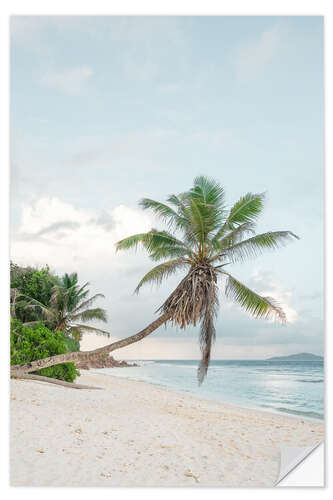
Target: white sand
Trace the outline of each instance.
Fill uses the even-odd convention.
[[[322,423],[265,412],[240,408],[202,400],[144,383],[83,371],[77,382],[106,387],[103,391],[70,389],[35,381],[11,380],[11,485],[16,486],[273,486],[278,476],[280,455],[279,446],[310,446],[322,440],[324,428]]]

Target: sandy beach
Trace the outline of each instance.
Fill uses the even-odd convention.
[[[324,428],[323,423],[202,400],[148,384],[105,375],[82,371],[77,383],[100,386],[105,390],[77,390],[35,381],[11,380],[11,468],[10,481],[12,486],[196,486],[273,486],[277,479],[279,470],[280,446],[311,446],[323,440]]]

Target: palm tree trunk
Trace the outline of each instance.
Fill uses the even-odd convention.
[[[91,351],[81,352],[70,352],[38,360],[22,365],[15,365],[11,367],[11,376],[17,378],[28,373],[33,372],[48,367],[56,365],[61,363],[86,361],[104,354],[108,354],[113,351],[137,342],[143,339],[169,320],[172,314],[168,313],[165,313],[158,318],[144,329],[136,334],[103,347]]]

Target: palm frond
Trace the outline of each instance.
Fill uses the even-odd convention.
[[[216,181],[214,179],[204,176],[199,176],[194,179],[193,187],[190,191],[191,195],[196,199],[202,203],[210,205],[220,209],[223,207],[224,209],[224,197],[225,195],[223,187]]]
[[[54,285],[52,289],[52,292],[50,300],[50,305],[52,309],[65,309],[66,295],[67,294],[69,289],[66,290],[65,288],[59,285]]]
[[[116,243],[116,249],[117,251],[122,250],[126,250],[134,248],[136,250],[139,244],[141,243],[144,245],[148,242],[150,241],[150,237],[149,233],[140,233],[138,234],[132,235],[121,240]]]
[[[262,211],[265,194],[261,193],[257,194],[248,193],[241,197],[233,206],[230,210],[229,214],[225,222],[216,234],[216,240],[220,239],[226,231],[235,229],[239,225],[245,223],[245,222],[254,224]]]
[[[78,281],[78,274],[75,272],[70,274],[66,273],[65,273],[60,280],[61,284],[64,288],[70,288],[77,285]]]
[[[173,227],[180,228],[185,226],[188,224],[185,218],[179,215],[174,209],[163,203],[148,198],[144,198],[139,201],[139,204],[144,210],[149,209],[151,210],[159,217],[164,221],[168,223],[170,227],[175,226]]]
[[[100,293],[98,293],[86,300],[77,305],[77,307],[71,311],[71,314],[74,314],[79,312],[86,308],[90,307],[98,298],[105,298],[104,294]]]
[[[254,193],[248,193],[239,199],[230,211],[228,218],[226,222],[228,226],[232,229],[237,225],[245,222],[254,223],[262,212],[265,195],[264,193],[252,194]]]
[[[148,233],[134,235],[124,239],[117,243],[117,250],[125,250],[134,247],[136,248],[139,243],[141,243],[145,249],[150,253],[148,254],[153,254],[165,248],[169,248],[172,246],[177,247],[181,247],[185,249],[189,252],[191,251],[183,242],[175,237],[167,231],[158,231],[155,229],[151,229]]]
[[[178,239],[169,232],[164,230],[162,231],[157,231],[156,229],[152,229],[149,233],[149,240],[144,244],[146,249],[150,252],[154,252],[158,249],[160,249],[172,246],[178,247],[182,247],[190,251],[182,241]]]
[[[188,264],[183,258],[170,260],[159,265],[150,270],[140,281],[135,289],[135,293],[138,293],[141,287],[145,284],[150,283],[159,285],[163,279],[168,277],[173,274],[174,274],[179,270],[183,269],[189,266],[189,262]]]
[[[213,237],[211,243],[214,249],[218,251],[224,248],[227,248],[233,245],[242,239],[243,236],[247,233],[254,233],[254,223],[245,222],[237,227],[236,229],[230,231],[221,238],[219,239],[217,235]]]
[[[79,300],[81,300],[84,298],[89,294],[89,290],[87,289],[86,288],[91,285],[89,284],[91,283],[87,282],[80,287],[76,290],[76,294],[77,294]]]
[[[166,258],[171,259],[169,258],[191,257],[192,253],[192,251],[188,248],[180,246],[172,245],[167,245],[169,246],[165,246],[158,248],[157,248],[150,254],[150,258],[154,261],[158,261]]]
[[[47,319],[52,319],[54,316],[53,310],[49,308],[39,301],[31,297],[26,296],[22,294],[20,295],[26,299],[27,299],[27,303],[22,307],[25,309],[35,309],[38,313],[38,311]]]
[[[208,231],[207,222],[207,214],[202,204],[198,203],[195,199],[190,199],[188,205],[186,208],[186,212],[187,216],[191,223],[191,231],[199,243],[202,244],[205,242]]]
[[[224,271],[220,271],[220,273],[228,277],[225,292],[227,297],[233,300],[246,310],[250,314],[254,317],[257,318],[273,319],[278,320],[282,323],[286,323],[286,316],[282,308],[275,299],[268,297],[263,297],[250,289],[231,275]]]
[[[81,330],[83,332],[85,331],[89,333],[94,333],[98,335],[101,335],[109,337],[111,336],[110,332],[102,330],[102,329],[95,327],[90,326],[83,324],[76,324],[72,326],[74,327],[72,328],[77,328]]]
[[[184,234],[184,241],[187,246],[198,245],[198,240],[192,229],[191,217],[189,217],[189,213],[187,209],[188,207],[188,193],[181,193],[177,195],[170,195],[167,199],[167,201],[176,207],[178,212],[179,216],[185,221],[182,227],[182,230]]]
[[[71,320],[74,321],[80,320],[83,321],[99,320],[105,322],[107,322],[107,315],[105,310],[101,308],[94,308],[92,309],[87,309],[83,311],[73,315],[71,315]]]
[[[193,232],[199,240],[199,241],[204,242],[209,234],[215,233],[225,219],[226,212],[225,211],[223,202],[224,198],[224,192],[222,187],[216,182],[211,179],[200,176],[195,179],[194,185],[187,194],[187,198],[184,203],[186,207],[185,212],[189,214],[189,218],[192,224],[195,223],[196,227]],[[198,230],[199,215],[203,225],[203,229],[198,233],[197,228]],[[200,240],[200,235],[202,235],[202,240]]]
[[[69,337],[73,338],[74,340],[78,342],[82,340],[82,331],[78,328],[74,326],[71,326],[69,329]]]
[[[178,195],[173,194],[169,196],[168,197],[166,201],[167,201],[179,209],[182,213],[185,207],[184,203],[184,199],[186,199],[186,193],[181,193]]]
[[[278,231],[274,232],[269,232],[256,235],[248,239],[235,244],[233,246],[224,249],[224,255],[233,262],[243,261],[244,259],[257,256],[261,254],[266,250],[274,250],[294,239],[294,238],[299,239],[299,237],[290,231]]]

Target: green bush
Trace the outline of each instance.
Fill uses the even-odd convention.
[[[70,337],[66,336],[64,336],[64,339],[67,346],[68,351],[75,352],[81,351],[80,350],[80,342]]]
[[[11,333],[10,337],[11,355],[11,365],[22,364],[52,356],[59,354],[63,354],[71,350],[68,345],[66,338],[61,331],[51,332],[43,323],[39,323],[32,328],[23,325],[19,320],[11,318]],[[45,368],[44,368],[33,373],[40,375],[72,382],[80,374],[73,363],[65,363]]]
[[[56,275],[52,274],[48,266],[39,269],[32,267],[23,268],[11,262],[10,267],[10,285],[12,289],[16,289],[18,293],[37,300],[43,304],[49,305],[54,285],[58,283],[59,279]],[[15,313],[15,317],[24,323],[38,320],[41,316],[35,310],[26,308],[27,301],[20,300],[16,302]]]

